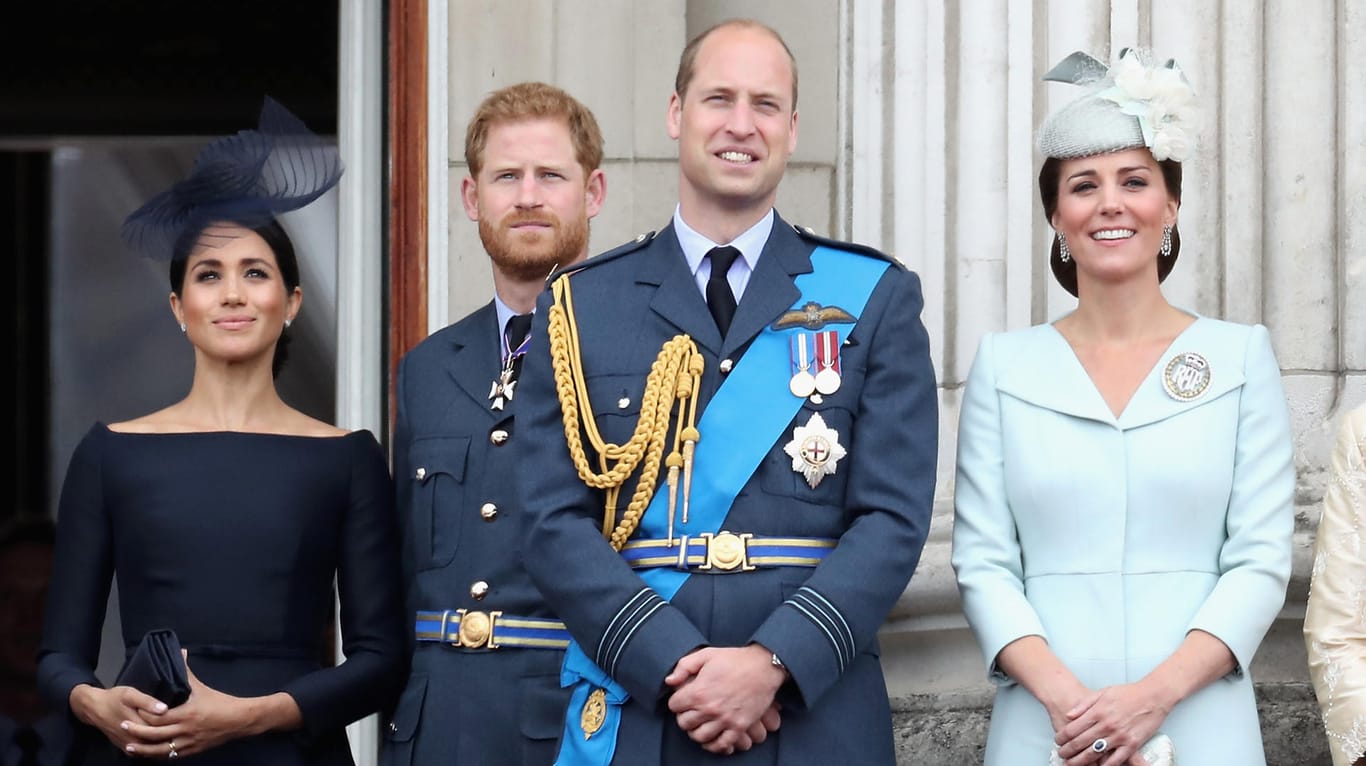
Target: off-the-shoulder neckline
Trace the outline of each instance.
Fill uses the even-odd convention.
[[[97,421],[96,425],[107,433],[123,436],[187,436],[228,435],[274,437],[297,439],[323,440],[342,439],[369,433],[368,429],[361,429],[333,435],[317,434],[319,435],[227,430],[195,431],[126,431],[114,430],[106,423],[102,421]]]

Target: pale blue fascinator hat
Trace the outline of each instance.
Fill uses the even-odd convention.
[[[1070,159],[1142,147],[1149,148],[1155,159],[1182,162],[1189,156],[1194,136],[1196,112],[1193,88],[1173,59],[1156,64],[1148,53],[1125,47],[1112,68],[1081,51],[1072,53],[1044,75],[1043,80],[1086,86],[1086,92],[1050,115],[1039,130],[1037,145],[1044,157]]]
[[[155,260],[170,261],[177,252],[184,254],[192,242],[199,239],[207,227],[217,223],[235,223],[252,229],[268,223],[280,214],[302,208],[320,197],[338,182],[344,170],[336,147],[310,131],[298,118],[273,99],[266,97],[260,115],[258,127],[214,140],[200,151],[188,176],[146,202],[125,220],[121,236],[132,249]]]

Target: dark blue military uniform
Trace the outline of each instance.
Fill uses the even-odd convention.
[[[460,764],[551,764],[569,695],[558,686],[563,650],[513,647],[487,648],[487,639],[458,630],[457,612],[553,618],[522,566],[526,522],[516,486],[514,418],[521,397],[514,395],[501,412],[490,409],[490,387],[500,370],[500,329],[493,303],[431,336],[406,355],[400,366],[397,383],[397,419],[393,457],[398,509],[402,521],[408,614],[450,612],[443,642],[439,627],[415,634],[430,640],[416,640],[410,680],[385,734],[383,764]],[[493,642],[498,645],[502,620],[493,624]]]
[[[526,563],[531,574],[585,652],[632,696],[623,709],[614,763],[635,765],[722,762],[730,764],[889,764],[894,761],[890,713],[875,634],[912,575],[928,532],[936,469],[937,399],[917,276],[894,264],[879,277],[855,330],[842,326],[841,385],[836,393],[805,401],[734,500],[722,528],[737,534],[835,539],[836,546],[818,567],[774,566],[724,574],[694,573],[669,603],[663,603],[602,537],[603,494],[580,481],[568,450],[550,368],[546,321],[551,295],[541,298],[520,390],[518,448],[532,466],[521,484],[531,520]],[[663,343],[681,332],[693,337],[706,361],[699,392],[701,412],[755,335],[793,307],[799,297],[793,278],[812,271],[811,253],[817,246],[858,249],[818,238],[777,219],[745,290],[727,337],[721,338],[671,228],[588,261],[569,276],[592,415],[606,442],[625,444],[636,424],[647,373]],[[792,679],[780,693],[782,727],[763,744],[731,756],[713,756],[688,739],[665,704],[664,678],[681,657],[700,646],[744,646],[754,640],[769,648],[785,662]],[[815,413],[835,432],[848,455],[814,488],[796,471],[784,446]],[[727,449],[720,435],[703,433],[697,449]],[[783,370],[770,396],[791,397]]]

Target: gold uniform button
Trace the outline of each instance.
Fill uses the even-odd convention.
[[[493,445],[500,446],[508,441],[509,437],[509,433],[505,430],[501,429],[495,429],[490,434],[490,440]]]
[[[719,371],[723,374],[728,374],[733,369],[734,363],[732,359],[726,358],[719,363]]]
[[[479,512],[482,518],[487,521],[491,521],[498,515],[498,509],[496,505],[490,502],[482,505]]]
[[[470,595],[477,600],[482,600],[488,594],[489,586],[487,582],[481,580],[473,583],[470,589]]]
[[[630,406],[631,400],[627,397],[621,397],[617,402],[617,407],[620,409],[625,409]]]
[[[415,473],[416,477],[419,481],[425,479],[426,473],[425,467],[418,467]]]

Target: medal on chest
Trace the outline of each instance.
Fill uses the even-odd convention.
[[[790,339],[790,354],[792,373],[789,383],[789,392],[800,398],[807,398],[816,395],[830,395],[836,392],[841,384],[840,361],[840,340],[838,331],[827,330],[816,332],[794,332]]]
[[[792,460],[792,470],[802,475],[811,488],[815,489],[824,478],[836,472],[838,461],[846,456],[846,450],[839,442],[839,434],[835,429],[828,427],[819,413],[813,413],[806,424],[794,428],[793,437],[784,447],[784,451]]]
[[[504,340],[502,368],[497,378],[493,381],[488,399],[491,400],[490,408],[495,411],[503,411],[507,402],[513,399],[515,388],[521,365],[522,359],[526,352],[530,342],[529,336],[514,350],[509,348]]]
[[[793,372],[789,382],[789,391],[798,398],[808,398],[815,390],[815,377],[811,370],[813,364],[809,334],[802,332],[792,333],[790,340],[790,349]]]
[[[492,400],[491,409],[497,411],[504,411],[505,403],[513,398],[516,381],[511,360],[504,366],[499,375],[493,382],[488,399]]]

